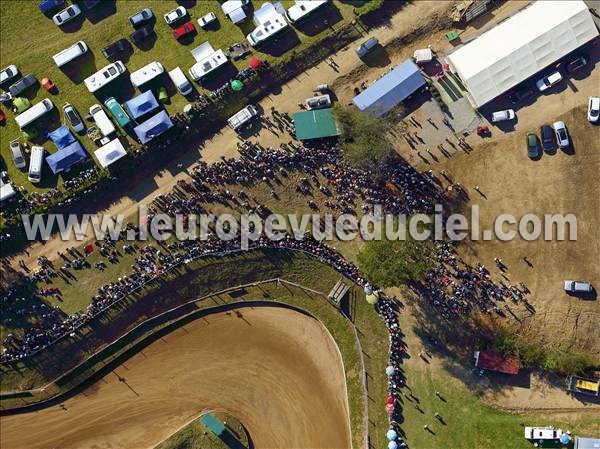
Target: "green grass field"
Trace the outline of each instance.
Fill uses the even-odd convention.
[[[155,60],[162,63],[166,72],[179,65],[185,73],[195,63],[189,51],[205,41],[224,50],[233,43],[245,41],[245,37],[255,26],[250,16],[237,27],[222,12],[219,2],[213,0],[193,2],[188,11],[198,33],[180,44],[171,35],[171,29],[164,21],[163,14],[177,6],[177,2],[164,0],[106,2],[89,14],[84,10],[83,19],[77,19],[60,28],[38,10],[38,2],[30,0],[19,1],[7,0],[0,2],[0,28],[2,32],[0,43],[0,57],[2,67],[15,63],[22,75],[32,73],[40,80],[45,77],[51,78],[58,88],[57,95],[48,94],[41,86],[31,87],[22,94],[34,104],[46,97],[51,98],[56,108],[40,121],[40,129],[54,130],[63,120],[61,107],[67,102],[75,106],[82,116],[86,115],[91,105],[100,101],[82,84],[84,79],[109,63],[101,53],[101,49],[120,38],[128,38],[133,30],[127,18],[144,7],[151,7],[156,18],[154,26],[157,38],[148,38],[141,49],[133,46],[133,52],[122,60],[130,73]],[[259,50],[254,51],[254,55],[274,65],[285,53],[299,51],[318,40],[328,32],[353,18],[353,2],[337,2],[327,7],[326,12],[299,25],[292,27]],[[0,153],[12,183],[23,186],[28,190],[45,190],[62,184],[62,177],[54,177],[46,166],[43,182],[35,187],[27,181],[26,173],[14,167],[8,148],[9,141],[21,136],[14,120],[14,114],[2,106],[7,119],[0,129]],[[85,41],[89,48],[87,55],[77,60],[64,71],[55,66],[51,56],[80,40]],[[111,84],[109,94],[97,94],[100,99],[113,94],[121,103],[140,93],[129,84],[127,73]],[[166,73],[163,80],[171,97],[166,109],[171,113],[181,110],[188,101],[176,92]],[[197,19],[211,11],[218,17],[218,26],[204,30],[198,26]],[[236,74],[233,65],[219,70],[218,77],[229,79],[229,74]],[[97,147],[84,135],[81,140],[91,155]],[[248,58],[231,63],[239,69],[247,66]],[[44,146],[47,152],[52,153],[57,150],[52,143],[46,142]],[[253,8],[259,8],[265,0],[253,0]],[[287,8],[294,2],[290,0],[283,0],[283,5]],[[0,87],[7,89],[12,81]],[[204,89],[196,85],[199,92]]]

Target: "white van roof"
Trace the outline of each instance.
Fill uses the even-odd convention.
[[[66,64],[76,58],[83,55],[87,52],[88,48],[84,41],[79,41],[56,54],[52,57],[57,66],[60,67]]]
[[[238,112],[228,119],[228,124],[234,129],[238,128],[247,122],[258,114],[258,111],[254,105],[248,105],[243,109]]]
[[[153,61],[145,66],[131,73],[130,78],[131,82],[134,86],[138,87],[158,76],[164,72],[164,69],[161,63],[157,61]]]
[[[15,117],[15,120],[21,129],[34,121],[55,107],[52,102],[49,98],[45,98],[27,110],[20,114]]]
[[[111,134],[117,130],[114,125],[102,107],[98,104],[95,104],[90,107],[90,111],[98,128],[105,137]]]

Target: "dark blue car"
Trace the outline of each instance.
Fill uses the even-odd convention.
[[[44,0],[39,3],[39,10],[43,13],[45,14],[56,9],[61,8],[65,5],[65,0]]]

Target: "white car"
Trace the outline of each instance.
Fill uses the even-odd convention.
[[[563,78],[559,71],[555,71],[549,75],[537,81],[536,85],[539,91],[542,92],[548,89],[554,85],[560,82]]]
[[[593,123],[598,122],[600,115],[600,97],[589,97],[588,108],[588,117],[587,115],[588,121],[589,121]]]
[[[509,110],[505,110],[493,112],[492,117],[492,122],[498,122],[502,121],[511,120],[515,118],[515,113],[513,109],[507,109]]]
[[[14,65],[10,65],[0,71],[0,84],[2,84],[14,78],[19,73],[17,67]]]
[[[553,124],[553,128],[555,132],[556,136],[556,140],[560,148],[567,148],[569,145],[569,140],[566,126],[563,121],[558,121]]]
[[[56,25],[60,26],[72,20],[81,14],[81,10],[79,6],[74,4],[62,10],[53,16],[52,20]]]
[[[165,18],[166,23],[170,25],[176,22],[185,16],[186,16],[187,12],[186,8],[182,6],[180,6],[175,9],[170,11],[164,15],[164,20]]]

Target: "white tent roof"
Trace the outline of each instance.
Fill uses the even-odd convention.
[[[448,56],[448,62],[457,73],[467,88],[475,104],[481,106],[592,39],[599,33],[585,3],[581,0],[538,0],[520,12],[496,26]]]
[[[127,153],[125,149],[119,139],[114,139],[107,144],[101,147],[97,150],[94,153],[100,164],[104,168],[126,155]]]

